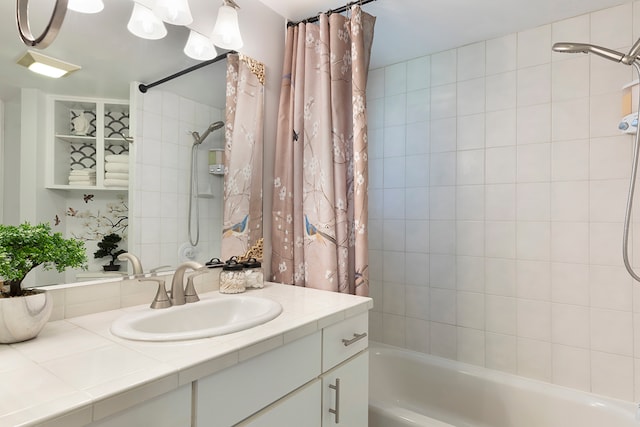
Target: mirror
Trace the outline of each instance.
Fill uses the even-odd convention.
[[[58,38],[42,53],[82,66],[82,70],[57,81],[40,77],[15,64],[15,60],[28,49],[18,38],[15,23],[15,2],[1,3],[0,48],[0,115],[2,119],[0,138],[0,162],[4,168],[0,178],[1,220],[5,223],[56,221],[66,225],[70,207],[89,216],[118,216],[124,202],[130,213],[143,206],[156,213],[140,217],[129,216],[128,249],[137,256],[141,252],[145,271],[164,265],[175,266],[181,261],[177,250],[188,241],[187,228],[188,198],[183,190],[164,192],[163,188],[173,183],[189,182],[191,132],[203,133],[210,123],[223,119],[225,96],[225,61],[217,63],[150,90],[145,97],[145,109],[138,110],[142,94],[132,89],[131,81],[150,83],[197,63],[181,53],[189,31],[183,27],[168,26],[168,36],[160,41],[142,40],[128,33],[126,27],[132,7],[131,0],[109,0],[100,14],[90,15],[68,12]],[[135,179],[127,192],[100,192],[56,190],[45,189],[48,152],[38,145],[47,140],[53,125],[47,121],[48,94],[114,100],[131,100],[131,129],[134,133]],[[207,174],[209,149],[222,147],[223,130],[216,130],[197,149],[199,176],[200,234],[208,244],[196,254],[199,261],[219,255],[214,236],[221,233],[221,217],[222,177]],[[203,1],[192,1],[192,14],[210,18],[198,22],[203,32],[212,27],[218,5]],[[30,0],[30,12],[34,32],[45,22],[54,0]],[[38,273],[37,284],[75,281],[75,272],[70,272],[62,279],[58,274]],[[176,134],[181,143],[167,148],[158,143],[166,133]],[[87,245],[92,271],[106,261],[92,259],[96,240],[90,240]],[[163,109],[174,115],[173,121],[161,116]],[[137,120],[145,113],[158,120]],[[162,159],[175,161],[174,167],[166,167]],[[174,228],[176,237],[169,240]],[[165,240],[156,240],[162,235]]]

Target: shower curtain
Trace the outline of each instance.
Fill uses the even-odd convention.
[[[318,24],[304,23],[289,27],[287,31],[277,133],[272,220],[272,246],[271,279],[277,282],[360,295],[368,295],[368,274],[367,197],[368,175],[367,148],[366,83],[375,17],[365,13],[356,5],[351,8],[350,18],[339,14],[320,14]]]
[[[228,54],[227,61],[226,110],[225,115],[225,153],[223,227],[221,249],[222,259],[242,255],[262,237],[262,170],[263,148],[263,113],[265,68],[263,64],[242,54]]]

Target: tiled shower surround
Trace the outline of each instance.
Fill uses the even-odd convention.
[[[191,150],[194,140],[191,133],[195,131],[202,134],[212,122],[225,118],[220,110],[177,95],[169,91],[155,89],[143,95],[135,91],[138,124],[138,139],[140,143],[137,148],[136,163],[135,199],[132,211],[133,222],[140,226],[133,230],[134,236],[133,253],[138,254],[145,262],[144,269],[150,269],[165,265],[174,265],[187,259],[178,256],[180,247],[189,242],[188,225],[188,213],[191,155]],[[223,178],[208,174],[208,149],[223,147],[224,134],[222,130],[215,131],[198,147],[199,193],[208,196],[198,198],[200,218],[200,241],[197,247],[195,260],[203,263],[214,257],[220,257],[222,220]],[[195,237],[195,221],[191,234]],[[195,216],[195,201],[193,211]]]
[[[617,126],[622,116],[622,87],[633,80],[632,68],[594,56],[552,53],[551,46],[556,41],[590,42],[626,52],[640,35],[640,2],[635,2],[370,71],[368,87],[370,155],[370,230],[371,292],[375,302],[371,325],[373,338],[386,343],[625,400],[640,400],[640,287],[624,270],[621,251],[625,202],[631,168],[632,136],[619,133]],[[633,264],[640,272],[640,209],[634,216],[631,250]]]

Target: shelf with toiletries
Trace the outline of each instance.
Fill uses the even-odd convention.
[[[622,118],[619,123],[618,128],[621,132],[628,134],[635,134],[638,127],[638,112],[639,90],[639,80],[635,80],[622,87],[623,94],[621,104]]]
[[[48,100],[48,127],[51,138],[48,145],[47,188],[56,189],[114,190],[121,191],[129,188],[129,145],[132,141],[129,135],[129,101],[121,100],[56,96],[51,95]]]

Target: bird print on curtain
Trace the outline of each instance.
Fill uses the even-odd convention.
[[[368,201],[367,197],[368,173],[366,98],[366,84],[375,18],[363,12],[358,4],[350,8],[350,16],[320,14],[318,23],[302,23],[288,27],[286,40],[277,132],[273,189],[271,279],[276,282],[368,296]]]

